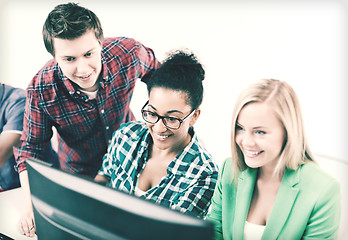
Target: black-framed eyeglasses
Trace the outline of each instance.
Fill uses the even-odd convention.
[[[161,118],[163,123],[166,127],[167,127],[171,129],[179,129],[182,123],[191,116],[192,116],[195,111],[195,109],[192,110],[187,116],[182,119],[177,118],[173,117],[165,116],[161,116],[154,112],[147,110],[143,109],[147,106],[149,102],[148,100],[142,108],[141,111],[143,119],[147,122],[153,124],[157,123]]]

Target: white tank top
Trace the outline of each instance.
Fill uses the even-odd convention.
[[[144,195],[146,192],[140,189],[136,186],[134,192],[135,195],[139,197]]]
[[[266,226],[264,225],[259,225],[251,223],[250,224],[247,220],[245,223],[244,232],[244,240],[261,240],[264,230]]]

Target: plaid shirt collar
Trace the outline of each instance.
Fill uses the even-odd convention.
[[[184,175],[187,173],[188,169],[192,163],[192,158],[190,158],[184,157],[189,154],[192,155],[192,153],[196,151],[198,148],[198,138],[192,126],[189,130],[189,134],[191,135],[191,140],[189,144],[184,148],[184,150],[175,157],[168,166],[167,171],[168,175],[178,175],[176,176]],[[130,140],[133,142],[140,142],[141,140],[141,147],[139,151],[147,154],[150,143],[152,143],[151,133],[147,130],[144,136],[136,135]],[[143,128],[147,128],[148,127],[144,124]],[[146,158],[144,159],[147,159],[147,155]],[[144,165],[146,162],[145,160]]]

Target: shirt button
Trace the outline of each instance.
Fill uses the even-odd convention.
[[[108,140],[108,144],[112,143],[111,142],[111,140]]]
[[[80,91],[76,91],[77,94],[80,94]]]
[[[106,130],[109,130],[109,126],[106,126]]]
[[[102,108],[101,113],[104,114],[104,109],[103,110]]]

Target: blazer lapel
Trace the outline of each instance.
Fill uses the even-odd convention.
[[[236,198],[236,202],[234,219],[233,230],[233,239],[243,239],[244,235],[244,227],[252,196],[254,188],[257,173],[257,169],[246,168],[246,170],[240,173],[238,180],[238,184]]]
[[[299,181],[300,167],[297,171],[286,169],[278,192],[277,197],[275,202],[270,216],[267,223],[262,239],[277,239],[290,213],[298,193],[298,188],[295,188]]]

